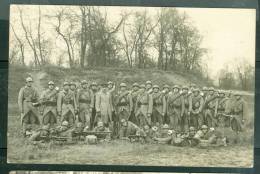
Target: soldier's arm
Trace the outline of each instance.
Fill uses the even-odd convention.
[[[165,95],[164,95],[162,99],[163,101],[163,115],[165,115],[167,111],[167,103]]]
[[[150,114],[152,114],[153,106],[153,98],[151,94],[148,94],[148,114],[152,115]]]
[[[57,110],[60,115],[62,109],[62,107],[61,109],[62,105],[62,101],[63,95],[62,97],[62,93],[61,91],[58,95],[57,102]]]
[[[18,104],[20,112],[23,113],[23,99],[24,95],[23,97],[24,91],[23,92],[24,88],[21,88],[18,95]]]

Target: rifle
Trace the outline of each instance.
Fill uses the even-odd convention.
[[[42,136],[39,138],[45,141],[49,141],[52,140],[60,142],[66,142],[69,138],[70,137],[65,137],[55,136],[49,135],[51,136]]]
[[[50,102],[51,101],[47,101],[49,100],[55,95],[59,92],[59,88],[57,86],[50,94],[42,99],[43,100],[32,104],[34,105],[32,106],[38,107],[42,105],[44,105]]]
[[[111,134],[113,132],[109,131],[103,131],[105,132],[99,131],[94,132],[92,131],[82,131],[84,132],[80,132],[74,133],[74,135],[79,136],[83,136],[94,135],[99,139],[104,139],[106,136]]]

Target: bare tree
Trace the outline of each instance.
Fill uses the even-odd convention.
[[[25,46],[23,41],[22,40],[17,34],[15,31],[15,30],[12,24],[11,23],[11,27],[16,40],[17,40],[18,44],[16,45],[19,47],[21,55],[20,62],[22,65],[25,65],[25,61],[24,50]],[[11,51],[15,51],[15,47],[14,49],[13,47]],[[12,57],[11,55],[10,57]]]

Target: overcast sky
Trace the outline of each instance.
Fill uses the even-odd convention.
[[[181,12],[186,12],[193,24],[199,31],[203,38],[202,47],[206,48],[210,51],[207,56],[203,57],[203,61],[208,63],[208,66],[212,77],[216,76],[219,70],[225,66],[228,62],[232,67],[232,64],[241,58],[246,58],[248,62],[254,66],[255,58],[255,27],[256,15],[254,9],[231,9],[197,8],[176,8]],[[108,19],[113,23],[120,19],[120,13],[124,11],[141,11],[145,9],[147,10],[149,15],[153,16],[157,15],[158,7],[102,7],[102,9],[106,10],[108,14]],[[19,19],[17,19],[17,9],[16,5],[12,5],[10,19],[16,29],[20,29]],[[33,18],[33,13],[37,14],[38,6],[27,6],[23,8],[28,17]],[[42,13],[54,14],[57,6],[41,6]],[[46,26],[45,34],[49,32],[51,36],[53,34],[51,28]]]

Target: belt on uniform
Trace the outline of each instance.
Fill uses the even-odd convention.
[[[83,103],[90,104],[92,102],[90,100],[80,99],[79,98],[79,103]]]
[[[55,102],[47,102],[43,105],[48,106],[56,106],[58,104]]]
[[[117,106],[127,106],[129,104],[126,102],[122,103],[118,103]]]

